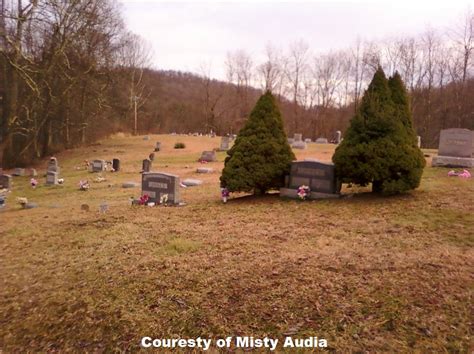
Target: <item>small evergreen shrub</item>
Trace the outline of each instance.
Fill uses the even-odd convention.
[[[383,71],[380,67],[373,78],[362,99],[359,109],[353,118],[342,142],[337,148],[333,157],[337,176],[342,183],[353,183],[365,186],[371,183],[373,192],[380,192],[384,194],[395,194],[418,188],[426,161],[416,143],[416,135],[413,128],[407,93],[402,81],[398,74],[387,80]]]
[[[186,147],[184,143],[180,142],[177,142],[176,144],[175,142],[174,149],[184,149]]]
[[[288,143],[284,130],[281,114],[271,93],[268,91],[259,98],[245,125],[240,131],[232,148],[228,151],[222,175],[220,179],[222,188],[226,188],[230,192],[248,192],[256,194],[261,194],[272,189],[278,189],[284,185],[284,176],[289,173],[291,162],[296,158]]]

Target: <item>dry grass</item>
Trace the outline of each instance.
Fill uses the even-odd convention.
[[[29,189],[27,177],[17,177],[7,210],[0,212],[0,268],[2,272],[0,306],[0,352],[136,350],[141,336],[164,337],[211,337],[245,335],[282,337],[287,333],[296,337],[315,336],[328,339],[331,350],[339,352],[469,352],[472,348],[472,314],[474,218],[474,181],[448,178],[444,169],[426,168],[421,187],[411,194],[384,199],[367,193],[337,200],[304,202],[283,200],[274,195],[233,199],[225,205],[221,204],[218,181],[225,153],[219,153],[219,162],[208,164],[217,171],[208,175],[196,175],[200,151],[219,146],[219,139],[199,137],[153,136],[149,142],[137,137],[116,137],[87,148],[65,152],[58,156],[66,182],[64,186]],[[130,208],[127,197],[139,195],[139,189],[121,189],[121,181],[140,181],[141,160],[152,151],[155,140],[160,140],[164,149],[157,154],[153,169],[205,180],[202,186],[181,190],[186,207]],[[108,182],[96,184],[87,192],[78,192],[77,181],[91,176],[86,172],[73,169],[85,159],[121,157],[123,172],[107,175]],[[330,161],[333,146],[311,144],[307,151],[296,151],[299,158],[312,156]],[[16,196],[25,196],[40,205],[37,209],[21,210],[12,202]],[[108,214],[99,214],[98,205],[105,200],[111,206]],[[187,149],[173,150],[175,141],[184,141]],[[79,209],[84,202],[91,206],[90,213]]]

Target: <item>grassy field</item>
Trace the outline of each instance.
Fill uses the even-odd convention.
[[[372,195],[364,190],[342,189],[345,197],[337,200],[304,202],[280,199],[277,195],[233,198],[226,204],[221,204],[218,180],[226,153],[218,153],[219,162],[207,164],[216,171],[208,175],[196,175],[199,153],[219,146],[220,138],[151,135],[149,142],[140,137],[115,137],[86,148],[67,151],[57,156],[65,179],[65,185],[46,188],[43,176],[36,191],[30,188],[29,177],[14,177],[14,191],[8,195],[8,206],[0,215],[0,352],[137,350],[142,336],[159,338],[200,336],[211,338],[241,335],[282,338],[287,334],[299,339],[314,335],[328,340],[329,350],[339,352],[472,352],[473,307],[474,179],[447,178],[447,169],[426,167],[420,188],[410,194],[387,198]],[[128,198],[140,195],[140,188],[122,189],[121,182],[140,181],[141,162],[153,149],[155,141],[162,141],[163,150],[156,154],[153,170],[177,174],[182,178],[200,178],[205,183],[201,186],[181,190],[185,207],[130,207]],[[78,180],[96,176],[77,168],[84,159],[121,158],[122,172],[107,175],[107,182],[93,184],[88,192],[78,191]],[[313,157],[330,161],[334,146],[310,144],[306,151],[295,151],[299,159]],[[39,204],[37,209],[23,210],[14,201],[19,195]],[[110,205],[107,214],[99,214],[99,206],[104,200]],[[185,142],[186,150],[173,150],[176,141]],[[89,213],[80,209],[85,203],[91,207]],[[45,161],[38,169],[42,176],[46,167]]]

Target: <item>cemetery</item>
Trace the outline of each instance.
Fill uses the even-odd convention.
[[[414,319],[441,342],[449,328],[451,346],[461,348],[469,326],[469,293],[472,259],[467,252],[472,242],[472,227],[474,180],[448,177],[449,168],[432,167],[429,158],[419,188],[407,195],[385,197],[373,195],[369,188],[337,184],[331,159],[335,149],[334,144],[309,144],[305,150],[294,150],[296,159],[280,192],[284,198],[275,192],[255,198],[245,193],[232,193],[224,205],[218,184],[227,152],[217,151],[211,167],[217,172],[198,174],[202,184],[187,188],[180,186],[180,181],[195,179],[203,165],[195,158],[205,151],[210,151],[220,142],[209,137],[180,137],[187,147],[186,151],[173,149],[175,138],[171,135],[152,136],[164,143],[149,172],[142,172],[142,158],[154,147],[141,137],[113,137],[100,143],[102,148],[115,151],[115,145],[129,145],[117,157],[120,161],[120,173],[100,172],[108,179],[106,184],[92,182],[88,170],[74,170],[84,158],[94,161],[97,155],[92,148],[77,149],[66,157],[57,155],[65,185],[51,190],[40,183],[34,190],[29,184],[29,176],[8,176],[5,170],[0,180],[4,188],[12,187],[0,212],[0,254],[7,267],[2,293],[15,301],[21,310],[10,309],[8,331],[17,334],[21,327],[25,337],[39,347],[48,345],[46,331],[59,335],[69,328],[65,346],[72,346],[91,337],[89,328],[80,324],[91,320],[99,334],[115,329],[119,343],[106,342],[106,346],[135,347],[138,336],[155,326],[191,334],[198,329],[217,336],[237,330],[234,324],[249,331],[272,324],[274,328],[261,333],[279,334],[313,328],[329,337],[335,347],[344,346],[357,333],[361,342],[377,347],[365,333],[369,331],[391,342],[389,332],[404,336],[404,327],[411,327]],[[129,198],[138,199],[146,194],[155,207],[130,206]],[[357,320],[350,331],[336,326],[334,322],[345,321],[349,313]],[[310,196],[306,201],[298,197],[298,187],[304,184],[310,187]],[[55,303],[60,303],[70,309],[70,317],[62,318]],[[14,201],[18,197],[25,197],[34,209],[24,209]],[[85,194],[77,186],[81,179],[90,179],[90,187]],[[211,325],[216,321],[227,325],[217,332]],[[429,325],[435,316],[444,316],[435,326]],[[40,177],[47,170],[40,165],[36,167]],[[437,150],[423,150],[435,157]],[[225,305],[231,298],[237,307]],[[20,291],[26,287],[30,289],[28,296]],[[163,202],[171,208],[159,207]],[[171,207],[184,202],[181,208]],[[35,309],[42,307],[41,316]],[[372,302],[380,305],[367,307]],[[125,318],[121,314],[133,313]],[[23,327],[35,323],[35,327]]]
[[[93,353],[140,352],[149,348],[161,353],[244,352],[308,353],[323,350],[333,353],[473,353],[474,178],[473,79],[474,13],[446,36],[430,30],[419,37],[357,41],[357,47],[318,53],[302,40],[293,42],[284,51],[270,41],[255,61],[236,44],[262,40],[261,33],[276,34],[274,24],[280,25],[279,12],[291,19],[294,4],[252,4],[243,23],[246,5],[220,19],[220,6],[201,6],[178,31],[151,30],[146,41],[127,28],[128,15],[146,23],[149,16],[158,30],[161,22],[176,23],[171,15],[182,11],[183,4],[170,6],[161,15],[159,2],[148,2],[146,12],[128,11],[141,2],[123,1],[2,1],[0,27],[2,75],[0,89],[0,353]],[[181,71],[172,65],[201,56],[208,42],[212,45],[196,73]],[[167,50],[158,50],[165,65],[152,63],[154,32],[171,43]],[[209,10],[220,25],[209,31],[218,35],[204,41],[191,36],[209,33],[197,25],[211,20],[204,12]],[[222,67],[211,61],[224,53],[219,36],[231,43]],[[244,23],[245,36],[236,36],[224,26]],[[358,35],[357,28],[344,28],[339,14],[327,22]],[[318,49],[322,38],[333,43],[335,36],[307,36]],[[382,22],[389,21],[373,6],[370,10],[382,31]],[[375,32],[374,22],[362,17],[357,20]],[[307,12],[312,28],[320,11]],[[301,15],[295,27],[305,36]],[[177,56],[173,56],[174,47],[188,48]],[[298,12],[310,5],[303,2],[297,6]]]

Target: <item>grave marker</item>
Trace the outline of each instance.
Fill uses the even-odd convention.
[[[180,181],[178,176],[170,174],[154,172],[145,172],[142,176],[142,196],[146,194],[149,196],[149,202],[160,203],[160,198],[167,194],[168,198],[168,203],[175,204],[180,204],[180,192],[179,194]]]
[[[93,160],[92,163],[92,172],[102,172],[106,170],[106,164],[105,160]]]
[[[474,167],[474,132],[467,129],[455,128],[442,130],[440,133],[440,138],[438,152],[438,156],[433,157],[432,166],[461,167]]]
[[[150,172],[152,164],[151,160],[148,159],[144,159],[142,162],[142,172]]]
[[[46,184],[49,185],[55,185],[59,184],[58,179],[58,172],[52,171],[47,171],[46,180]]]
[[[0,189],[4,189],[11,190],[12,184],[12,177],[11,175],[3,174],[1,175],[0,176]]]
[[[214,150],[212,151],[203,151],[201,156],[199,160],[200,161],[213,162],[217,160],[216,153]]]
[[[341,185],[336,179],[335,174],[335,169],[333,164],[316,161],[295,161],[291,165],[290,175],[285,177],[285,188],[280,188],[280,196],[287,197],[297,198],[297,192],[299,187],[303,185],[308,186],[311,192],[309,198],[310,199],[339,197]]]

